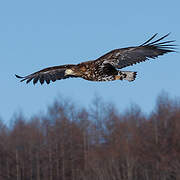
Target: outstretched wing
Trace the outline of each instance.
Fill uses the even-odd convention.
[[[168,36],[169,34],[166,35],[154,41],[151,41],[158,35],[156,34],[144,43],[139,46],[133,47],[124,48],[112,50],[112,51],[104,55],[97,59],[97,61],[103,61],[103,63],[109,63],[117,68],[121,69],[122,68],[138,63],[148,60],[149,58],[153,58],[153,59],[159,56],[170,52],[174,52],[175,47],[173,47],[177,45],[171,44],[171,43],[176,41],[169,41],[161,42],[161,40],[162,40]]]
[[[57,66],[46,68],[34,73],[27,76],[22,77],[18,75],[14,75],[18,78],[21,78],[21,83],[22,81],[26,81],[26,83],[28,83],[32,80],[33,80],[33,84],[35,84],[39,81],[42,85],[46,80],[47,85],[48,84],[52,81],[53,82],[57,80],[65,79],[71,77],[75,77],[77,76],[65,75],[65,73],[66,69],[70,68],[76,65],[64,65],[62,66]]]

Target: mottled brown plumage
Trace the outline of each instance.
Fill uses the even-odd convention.
[[[122,80],[126,80],[131,81],[135,80],[136,72],[126,71],[120,71],[119,69],[138,63],[148,60],[150,58],[154,59],[159,56],[170,52],[174,52],[174,46],[176,45],[170,44],[175,41],[170,41],[160,42],[165,38],[170,34],[168,34],[152,42],[152,40],[158,35],[156,34],[144,43],[139,46],[130,47],[118,49],[113,50],[95,60],[83,62],[79,64],[75,65],[65,65],[46,68],[44,69],[24,77],[16,75],[17,78],[22,78],[21,82],[22,81],[26,81],[28,84],[32,79],[34,84],[35,84],[39,81],[42,85],[45,81],[48,85],[51,81],[53,82],[57,80],[65,79],[71,77],[80,77],[87,80],[94,81],[105,81]]]

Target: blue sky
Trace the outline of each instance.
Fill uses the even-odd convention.
[[[8,122],[15,113],[22,112],[27,118],[38,113],[44,112],[47,108],[57,97],[61,100],[61,97],[72,99],[78,105],[88,107],[92,100],[95,94],[99,94],[104,100],[113,102],[122,111],[128,107],[132,103],[136,103],[146,112],[150,112],[154,107],[156,98],[161,91],[165,91],[174,97],[180,97],[180,85],[179,81],[180,73],[179,69],[180,65],[180,53],[173,53],[162,56],[160,58],[133,66],[125,69],[138,71],[138,75],[136,81],[130,83],[125,81],[103,82],[101,83],[86,81],[82,79],[72,79],[57,81],[49,85],[37,85],[21,83],[15,78],[14,74],[26,75],[46,67],[51,66],[72,63],[95,59],[112,49],[141,44],[156,32],[161,36],[171,31],[168,40],[176,39],[178,44],[180,44],[180,22],[179,24],[180,13],[179,9],[180,5],[180,0],[168,1],[159,1],[155,0],[147,1],[123,1],[107,0],[99,1],[95,0],[87,1],[78,0],[74,1],[62,0],[57,1],[35,0],[28,1],[22,0],[14,1],[0,1],[0,78],[1,82],[0,105],[0,118]]]

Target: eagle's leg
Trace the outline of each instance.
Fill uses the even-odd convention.
[[[126,71],[118,71],[118,75],[115,76],[115,79],[118,80],[123,80],[134,81],[136,77],[137,73],[138,72]]]

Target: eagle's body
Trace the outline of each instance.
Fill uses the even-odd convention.
[[[86,80],[95,81],[105,81],[122,80],[126,80],[131,81],[135,80],[136,72],[127,71],[123,71],[119,70],[119,69],[147,60],[150,58],[155,58],[166,53],[170,52],[174,52],[174,44],[168,44],[175,41],[159,42],[170,34],[168,34],[153,42],[149,42],[158,34],[156,34],[140,46],[131,47],[112,50],[112,51],[102,56],[95,60],[88,61],[80,63],[76,65],[71,64],[46,68],[44,69],[24,77],[22,77],[17,75],[15,76],[22,79],[23,82],[25,79],[28,84],[32,79],[34,84],[39,80],[42,85],[45,80],[48,85],[50,81],[54,81],[71,77],[80,77]]]
[[[118,70],[117,70],[112,66],[108,64],[104,65],[103,64],[101,61],[97,61],[98,60],[94,61],[89,61],[78,64],[75,66],[71,68],[73,70],[74,74],[81,77],[86,80],[95,81],[108,81],[115,80],[115,76],[118,74]],[[105,68],[107,65],[108,67],[105,70]],[[102,70],[103,68],[103,72]]]
[[[69,72],[70,76],[73,72],[74,74],[74,76],[78,76],[86,80],[93,81],[111,81],[121,79],[122,81],[124,77],[125,79],[126,74],[124,71],[120,71],[115,68],[115,67],[108,63],[103,64],[103,61],[95,60],[93,61],[91,61],[83,62],[79,64],[75,65],[70,68],[71,69]],[[135,76],[136,74],[136,72],[132,72]],[[66,74],[68,74],[68,70],[66,70]],[[131,73],[129,71],[125,71],[127,72]]]

